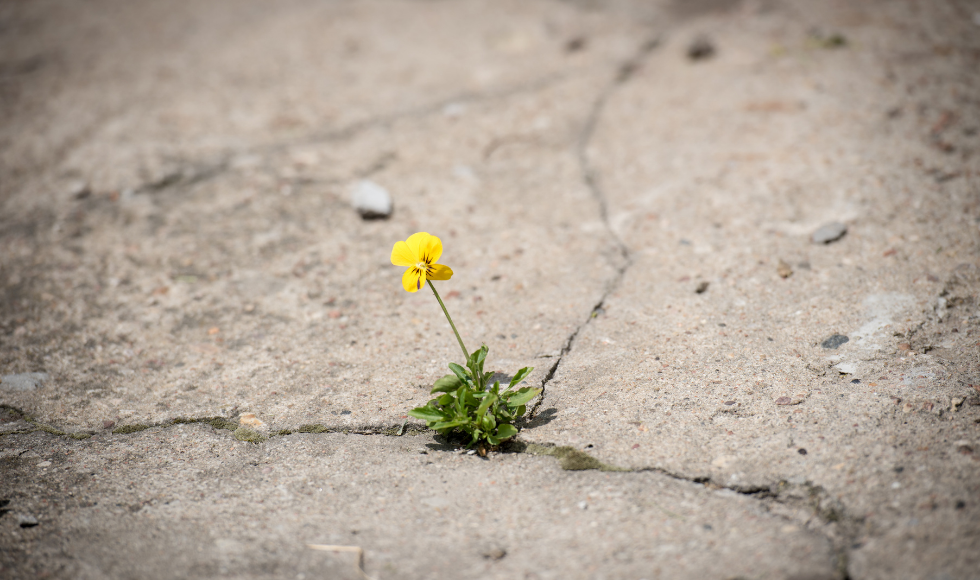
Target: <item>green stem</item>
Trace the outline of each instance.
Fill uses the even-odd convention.
[[[427,279],[427,283],[434,294],[446,317],[449,322],[456,337],[460,347],[464,355],[464,364],[469,360],[469,354],[454,324],[452,319],[441,298],[431,281]]]

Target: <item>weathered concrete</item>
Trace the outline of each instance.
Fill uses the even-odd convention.
[[[17,577],[354,576],[353,555],[310,552],[304,543],[360,545],[371,577],[567,577],[976,578],[980,563],[980,361],[977,349],[980,221],[980,45],[973,13],[958,4],[879,3],[841,6],[798,2],[297,2],[33,4],[3,6],[0,156],[0,367],[0,449],[3,571]],[[507,373],[529,364],[544,392],[514,447],[484,462],[433,440],[405,415],[460,353],[434,299],[404,292],[388,256],[392,243],[421,229],[440,236],[455,277],[439,286],[470,349],[487,342],[491,367]],[[386,220],[362,220],[351,204],[351,188],[366,178],[391,192],[395,212]],[[814,244],[810,235],[832,221],[848,228],[838,239]],[[562,445],[556,462],[541,445]]]
[[[511,577],[568,578],[583,576],[638,577],[660,574],[683,578],[747,576],[774,577],[833,577],[835,563],[831,542],[818,532],[767,511],[760,500],[651,473],[564,472],[551,458],[512,453],[494,455],[488,460],[458,452],[425,436],[393,438],[335,434],[295,434],[258,445],[242,443],[202,425],[184,425],[126,435],[103,435],[72,445],[47,434],[7,436],[4,443],[21,454],[5,460],[5,484],[32,496],[15,509],[38,517],[39,526],[20,529],[11,517],[3,518],[3,533],[17,548],[3,556],[16,570],[35,571],[76,578],[131,577],[356,577],[353,555],[310,552],[304,544],[358,545],[367,549],[366,569],[372,577]],[[120,541],[125,542],[127,557],[119,558]]]

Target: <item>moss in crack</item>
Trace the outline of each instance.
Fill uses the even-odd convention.
[[[68,436],[69,437],[76,440],[84,440],[92,437],[92,435],[88,433],[77,432],[75,433],[69,433]]]
[[[245,427],[239,427],[233,432],[233,436],[240,441],[255,443],[260,443],[266,441],[268,437]]]
[[[150,428],[150,426],[145,424],[137,423],[138,424],[125,425],[117,427],[111,432],[114,434],[129,434],[139,432]]]
[[[631,470],[604,463],[589,455],[572,447],[562,446],[558,447],[542,445],[532,443],[527,444],[523,452],[535,455],[546,455],[556,457],[559,461],[560,466],[565,470],[593,470],[621,472]]]
[[[297,430],[297,432],[302,433],[312,433],[316,434],[328,432],[331,430],[321,424],[306,424],[301,426]]]
[[[381,434],[388,436],[416,436],[429,431],[425,426],[403,424],[402,425],[394,426],[382,429]]]
[[[276,431],[273,435],[277,436],[281,436],[290,435],[294,432],[293,431],[289,429],[283,429]]]
[[[37,430],[43,431],[53,435],[60,436],[66,435],[66,433],[51,426],[45,424],[39,423],[34,423]]]
[[[208,424],[215,429],[225,429],[234,432],[239,428],[239,424],[234,421],[229,420],[222,417],[207,417],[199,420],[200,422]]]

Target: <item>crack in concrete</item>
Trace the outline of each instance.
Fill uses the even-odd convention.
[[[709,477],[688,477],[656,467],[633,469],[624,468],[604,463],[582,451],[569,447],[526,443],[522,452],[556,457],[564,470],[592,469],[636,473],[647,471],[655,472],[672,479],[723,489],[758,500],[768,512],[773,513],[765,501],[772,501],[800,507],[808,506],[824,525],[840,522],[845,524],[841,540],[828,533],[822,534],[832,546],[837,560],[836,566],[840,580],[849,580],[847,569],[849,549],[856,536],[860,518],[848,517],[839,501],[831,508],[821,510],[821,504],[830,497],[824,489],[808,481],[803,484],[810,492],[806,503],[787,494],[784,489],[789,485],[787,481],[781,480],[771,485],[746,488],[718,484]],[[583,181],[597,203],[601,220],[616,244],[621,262],[600,299],[592,309],[588,318],[571,333],[541,383],[542,393],[529,414],[525,426],[533,420],[547,395],[547,384],[552,380],[564,358],[571,350],[578,335],[600,312],[609,296],[622,282],[633,261],[630,249],[610,224],[607,197],[602,187],[598,170],[591,164],[588,150],[608,101],[615,91],[630,80],[643,64],[651,52],[661,45],[661,36],[654,36],[643,43],[634,56],[621,64],[614,79],[599,93],[584,123],[576,149],[576,153]],[[773,514],[791,522],[795,520],[785,515]]]
[[[709,489],[724,490],[759,501],[766,511],[789,522],[796,522],[788,516],[774,513],[765,502],[771,501],[795,507],[807,507],[824,525],[842,523],[846,529],[839,540],[822,533],[834,547],[841,580],[850,580],[847,572],[848,550],[857,534],[856,529],[862,519],[847,515],[839,502],[829,508],[822,505],[830,496],[823,488],[808,481],[799,486],[793,486],[783,479],[769,486],[739,487],[719,484],[706,477],[685,476],[659,467],[627,468],[605,463],[573,447],[515,441],[505,444],[505,451],[555,457],[562,469],[571,471],[590,470],[630,473],[654,472],[674,480],[702,485]],[[629,81],[647,58],[662,43],[659,35],[644,42],[632,57],[619,65],[615,76],[596,98],[585,120],[575,150],[583,182],[597,203],[600,218],[614,242],[620,262],[601,297],[590,311],[589,316],[570,333],[541,382],[542,393],[524,420],[524,427],[532,422],[547,395],[547,387],[582,330],[599,315],[608,298],[619,286],[633,263],[631,250],[610,224],[607,199],[602,187],[599,172],[590,162],[588,150],[608,101],[617,89]],[[227,154],[217,162],[198,164],[190,170],[184,168],[142,185],[135,191],[148,193],[189,186],[216,178],[232,168],[231,160],[235,155],[250,154],[269,155],[297,146],[350,139],[367,130],[388,126],[401,120],[432,115],[452,104],[488,102],[542,89],[563,79],[564,75],[554,74],[530,82],[487,93],[466,93],[413,109],[370,118],[336,129],[312,133],[300,138],[257,146]],[[111,430],[113,435],[127,435],[153,428],[165,429],[184,424],[204,423],[217,430],[228,430],[236,440],[258,444],[273,438],[299,433],[333,433],[394,436],[417,435],[429,432],[428,428],[403,424],[382,425],[333,426],[316,423],[264,433],[240,424],[234,417],[179,417],[158,423],[121,425]],[[18,415],[33,427],[0,433],[0,437],[41,431],[75,440],[89,439],[98,432],[67,432],[41,422],[13,406],[0,404],[1,409]],[[796,497],[792,491],[797,488],[808,490],[804,497]]]
[[[596,130],[599,120],[610,97],[615,90],[630,80],[651,52],[661,44],[659,34],[643,42],[633,56],[618,66],[616,74],[608,85],[600,91],[585,120],[575,150],[583,182],[597,203],[600,218],[605,228],[616,244],[621,262],[616,268],[616,273],[608,283],[605,290],[597,303],[592,308],[587,319],[576,327],[566,340],[548,371],[541,381],[541,393],[537,401],[528,414],[524,425],[530,424],[547,395],[547,384],[551,381],[564,358],[571,350],[575,340],[583,328],[600,313],[608,297],[620,284],[633,262],[629,248],[614,230],[609,220],[606,196],[601,186],[597,170],[589,162],[588,149]]]
[[[365,131],[377,128],[387,127],[402,120],[426,117],[440,112],[452,105],[490,102],[544,89],[565,79],[567,75],[563,73],[552,73],[539,78],[482,93],[464,92],[445,99],[404,110],[370,117],[338,128],[315,130],[301,137],[256,145],[224,153],[217,161],[198,164],[192,169],[178,169],[136,188],[136,192],[160,192],[180,186],[184,187],[213,179],[233,168],[232,159],[239,156],[258,155],[263,157],[285,151],[293,147],[350,140]],[[376,166],[356,172],[362,177],[371,174]],[[391,155],[387,153],[383,158]]]
[[[843,529],[840,540],[827,533],[822,534],[834,545],[841,580],[849,580],[846,570],[848,549],[857,535],[857,527],[862,520],[846,514],[842,505],[831,497],[822,487],[809,481],[797,485],[781,480],[771,485],[746,488],[715,484],[709,477],[690,477],[657,467],[628,468],[606,463],[576,448],[546,443],[527,443],[517,439],[502,444],[502,452],[554,457],[564,471],[579,471],[596,470],[605,472],[638,473],[655,473],[676,481],[701,485],[710,490],[724,490],[759,501],[765,511],[788,522],[801,523],[786,515],[775,513],[767,502],[774,502],[797,508],[807,508],[823,525],[840,524]],[[243,425],[234,418],[213,416],[196,418],[180,417],[159,423],[137,423],[118,426],[107,432],[119,436],[131,435],[151,429],[166,429],[185,424],[204,424],[217,431],[226,430],[235,440],[255,444],[262,444],[273,438],[302,433],[314,434],[333,433],[352,435],[414,436],[432,432],[423,426],[396,425],[329,426],[321,424],[305,424],[293,429],[285,428],[266,434]],[[29,429],[21,429],[0,433],[0,438],[10,435],[43,432],[77,441],[89,439],[98,434],[91,432],[67,432],[41,422],[16,407],[0,403],[0,410],[13,414],[33,426]],[[810,532],[821,533],[819,529]]]

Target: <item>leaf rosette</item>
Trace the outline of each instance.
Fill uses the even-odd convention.
[[[456,431],[469,436],[469,447],[483,440],[494,447],[518,434],[518,430],[512,423],[526,413],[526,405],[541,392],[540,388],[524,387],[516,388],[532,371],[533,367],[522,368],[515,374],[506,388],[502,389],[499,380],[486,388],[494,373],[484,371],[484,362],[489,349],[484,345],[469,356],[466,367],[453,363],[448,365],[453,374],[448,374],[434,382],[431,394],[439,394],[422,407],[418,407],[408,412],[410,416],[426,421],[428,427],[443,435],[448,435]]]

